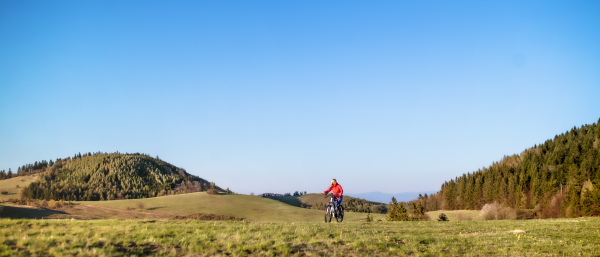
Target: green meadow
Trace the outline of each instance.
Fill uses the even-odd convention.
[[[212,195],[205,192],[193,193],[141,199],[105,201],[90,201],[76,202],[73,213],[83,216],[97,218],[113,218],[117,217],[128,218],[166,218],[172,216],[182,216],[193,215],[198,213],[230,216],[240,218],[249,221],[272,222],[314,222],[323,220],[324,212],[319,210],[300,208],[274,200],[257,196],[224,194],[218,195]],[[357,221],[366,219],[366,213],[346,212],[345,221]],[[385,221],[385,215],[379,214],[373,216]]]
[[[600,256],[600,218],[483,221],[479,217],[479,211],[438,211],[426,213],[431,221],[399,222],[388,222],[385,214],[372,214],[373,222],[366,222],[367,213],[347,212],[343,222],[323,223],[323,211],[297,207],[278,200],[246,195],[224,194],[215,195],[203,192],[140,199],[103,201],[79,201],[54,210],[29,206],[0,205],[0,256],[206,256],[446,256]],[[34,178],[19,178],[0,185],[11,190],[8,194],[18,193],[15,183],[25,184]],[[326,200],[322,195],[310,194],[299,200],[308,203]],[[450,222],[435,221],[442,212],[446,214]]]
[[[253,256],[402,256],[406,255],[429,256],[594,256],[600,255],[600,218],[582,218],[517,221],[452,221],[448,222],[426,221],[417,222],[353,221],[340,223],[306,222],[212,221],[184,220],[120,219],[86,220],[40,220],[0,219],[0,256],[68,256],[73,255],[96,256],[133,256],[145,255],[168,256],[206,256],[210,255]]]

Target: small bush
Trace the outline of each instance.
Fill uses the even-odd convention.
[[[527,210],[521,209],[523,210],[518,210],[516,211],[517,219],[519,220],[523,220],[534,219],[536,215],[536,214],[534,210]]]
[[[2,191],[1,194],[3,195],[7,195],[8,193],[8,191]]]
[[[499,220],[513,220],[517,218],[516,212],[513,208],[506,206],[507,207],[503,207],[499,210],[497,218]]]
[[[369,212],[367,215],[366,221],[368,222],[372,222],[373,220]]]
[[[50,200],[48,203],[48,208],[53,209],[57,208],[57,202],[54,200]]]
[[[438,221],[449,221],[447,215],[443,213],[441,213],[438,218]]]
[[[138,202],[136,205],[138,209],[143,210],[145,209],[145,204],[142,202]]]
[[[220,192],[216,189],[213,188],[209,189],[208,188],[207,193],[211,195],[216,195]]]
[[[543,208],[542,207],[541,213],[543,218],[560,218],[562,217],[561,210],[562,204],[564,200],[564,195],[559,193],[553,196],[548,204]],[[567,215],[569,212],[568,210]]]
[[[501,206],[496,202],[493,203],[484,205],[480,213],[480,217],[484,220],[501,220],[516,219],[517,217],[516,211],[512,208],[507,206],[503,207]]]

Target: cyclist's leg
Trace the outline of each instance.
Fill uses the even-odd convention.
[[[343,197],[338,197],[337,200],[337,204],[338,210],[342,211],[340,210],[342,210],[341,203],[343,199]]]
[[[333,201],[333,205],[335,209],[336,211],[338,207],[338,200],[337,199],[339,198],[334,198]]]

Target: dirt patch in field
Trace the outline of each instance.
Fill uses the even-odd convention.
[[[525,234],[526,232],[526,231],[518,229],[514,229],[516,230],[509,231],[510,233],[517,234]]]

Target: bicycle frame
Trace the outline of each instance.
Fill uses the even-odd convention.
[[[343,211],[339,210],[337,198],[334,196],[332,194],[329,202],[326,208],[325,217],[325,222],[330,222],[331,218],[335,217],[338,222],[341,222],[343,219]]]

